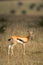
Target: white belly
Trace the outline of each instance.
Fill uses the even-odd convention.
[[[18,40],[17,39],[17,43],[23,44],[23,42]]]

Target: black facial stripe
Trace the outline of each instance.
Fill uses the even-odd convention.
[[[17,38],[17,40],[22,41],[20,42],[26,43],[21,39]]]

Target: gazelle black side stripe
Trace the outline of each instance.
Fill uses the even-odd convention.
[[[26,43],[21,39],[17,38],[17,40],[22,41],[20,42]]]

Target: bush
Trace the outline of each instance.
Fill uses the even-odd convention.
[[[34,8],[36,4],[34,3],[33,3],[28,7],[31,9],[33,9]]]
[[[4,17],[0,17],[0,22],[4,22],[8,20]]]
[[[39,26],[43,27],[43,17],[42,17],[39,22]]]
[[[26,11],[24,10],[22,10],[22,14],[26,14]]]
[[[11,10],[10,13],[13,14],[17,11],[14,10]]]
[[[38,11],[42,10],[41,9],[39,5],[36,9]]]
[[[43,27],[43,20],[41,20],[42,21],[38,24],[42,27]]]
[[[39,11],[43,8],[43,4],[41,4],[35,9],[38,11]]]
[[[4,33],[6,28],[6,26],[4,25],[0,27],[0,33]]]
[[[40,8],[43,8],[43,4],[40,4]]]
[[[18,5],[21,6],[24,4],[22,2],[18,2]]]

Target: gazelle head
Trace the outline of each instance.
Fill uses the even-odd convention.
[[[33,31],[29,31],[29,35],[33,35]]]
[[[29,31],[29,35],[31,40],[33,39],[33,31]]]
[[[33,37],[33,31],[28,31],[28,35],[29,33],[28,38],[30,38],[32,41]]]

